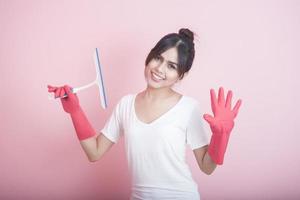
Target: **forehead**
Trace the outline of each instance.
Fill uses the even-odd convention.
[[[162,56],[167,60],[172,62],[177,63],[178,57],[178,52],[176,47],[173,47],[169,49],[162,53],[161,56]]]

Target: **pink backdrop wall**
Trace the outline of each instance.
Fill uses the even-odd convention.
[[[211,113],[209,89],[223,85],[226,90],[230,88],[234,93],[233,101],[242,98],[243,102],[229,145],[223,166],[217,168],[210,177],[200,171],[190,149],[188,153],[188,161],[199,186],[202,199],[295,199],[300,197],[299,184],[300,179],[299,132],[295,122],[299,120],[299,68],[300,2],[291,0],[257,1],[239,1],[235,0],[221,1],[185,1],[179,0],[161,1],[157,0],[147,1],[22,1],[0,0],[0,81],[1,85],[0,110],[0,199],[127,199],[130,192],[123,140],[117,144],[98,162],[89,163],[77,139],[69,116],[63,111],[59,101],[48,101],[46,84],[80,86],[94,80],[94,68],[91,56],[95,47],[99,48],[108,94],[109,106],[108,110],[102,110],[96,86],[79,94],[81,104],[95,129],[100,130],[109,116],[116,102],[125,94],[139,92],[146,87],[143,75],[144,61],[148,52],[163,35],[172,32],[176,32],[182,27],[187,27],[196,32],[199,40],[196,44],[196,56],[191,73],[175,88],[180,92],[198,99],[205,112]]]

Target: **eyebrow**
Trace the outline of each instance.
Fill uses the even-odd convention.
[[[178,66],[178,64],[174,62],[167,60],[168,62],[174,64]],[[161,58],[166,59],[161,55],[158,56],[163,57]]]

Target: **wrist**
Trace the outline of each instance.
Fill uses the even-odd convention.
[[[71,118],[76,131],[77,136],[80,141],[95,136],[96,134],[95,130],[93,128],[89,122],[83,110],[79,107],[79,108],[75,110],[70,113]]]
[[[82,113],[83,111],[81,107],[80,106],[79,104],[76,108],[72,109],[73,110],[68,113],[72,116],[79,114],[77,113]]]
[[[208,152],[211,158],[216,164],[221,165],[223,164],[223,162],[229,139],[230,133],[230,131],[226,131],[222,130],[224,131],[214,132],[213,133],[211,137],[210,143],[208,147]]]

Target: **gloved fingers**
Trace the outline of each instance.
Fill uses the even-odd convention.
[[[59,89],[58,87],[56,91],[55,89],[55,98],[58,98],[60,94],[62,88],[60,86]]]
[[[214,121],[214,117],[212,117],[212,116],[208,114],[204,114],[203,117],[210,125],[214,124],[215,120]]]
[[[72,87],[71,87],[68,85],[64,85],[64,91],[65,89],[67,96],[68,94],[68,97],[72,98],[76,98],[76,93],[75,95],[72,91]]]
[[[225,105],[224,90],[222,86],[219,88],[218,97],[218,101],[219,105],[224,106]]]
[[[62,97],[66,94],[65,90],[62,86],[59,96]]]
[[[52,92],[56,90],[58,88],[50,85],[46,86],[48,87],[48,92]]]
[[[67,94],[70,95],[68,94],[72,93],[72,88],[68,85],[64,85],[64,88]]]
[[[217,102],[215,91],[212,89],[210,89],[211,103],[211,107],[214,114],[215,114],[215,113]]]
[[[232,97],[233,94],[231,90],[229,90],[227,94],[225,107],[228,108],[229,108],[229,111],[231,109],[231,105]]]
[[[238,113],[239,109],[241,105],[242,101],[240,98],[235,105],[233,109],[233,110],[234,117],[236,117]]]

